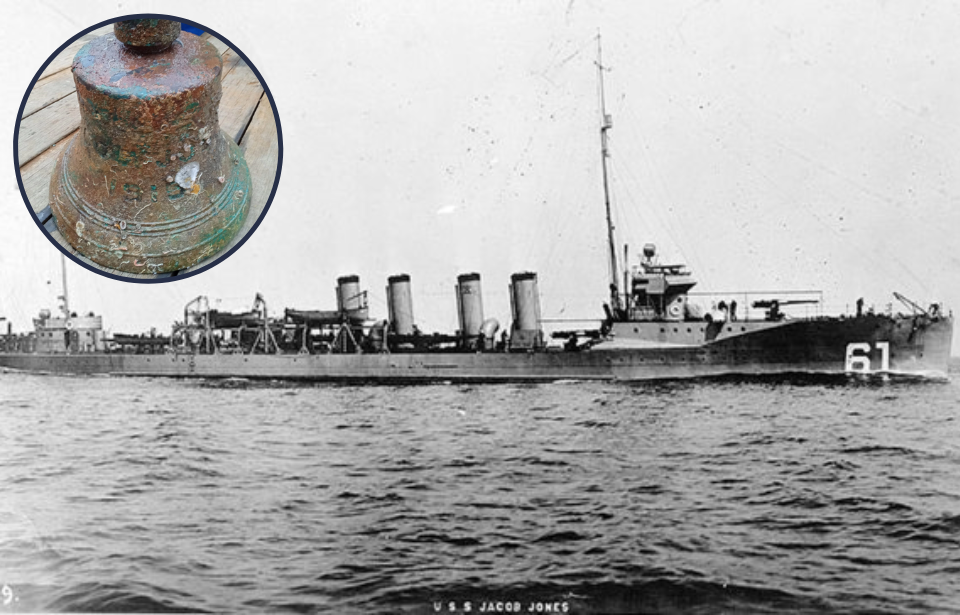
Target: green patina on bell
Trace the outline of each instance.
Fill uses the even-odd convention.
[[[187,268],[221,251],[240,230],[249,208],[251,181],[249,170],[238,145],[218,127],[218,107],[221,96],[222,61],[214,46],[191,33],[181,32],[179,21],[146,19],[116,22],[114,32],[90,41],[76,54],[72,67],[82,118],[80,131],[64,147],[51,180],[50,204],[60,232],[77,251],[99,265],[131,273],[161,273]]]

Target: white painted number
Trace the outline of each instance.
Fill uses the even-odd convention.
[[[868,342],[849,343],[846,348],[845,371],[867,373],[871,372],[871,362],[870,358],[871,346]],[[889,342],[876,342],[874,346],[880,353],[880,366],[878,371],[889,371],[890,367],[890,361]]]
[[[876,342],[875,345],[877,349],[881,352],[881,371],[885,372],[890,371],[890,359],[889,342]]]

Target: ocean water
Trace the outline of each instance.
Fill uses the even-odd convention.
[[[960,371],[948,382],[761,380],[626,385],[570,382],[541,385],[332,386],[253,382],[61,377],[3,373],[0,381],[0,611],[151,611],[390,613],[673,613],[764,612],[895,613],[960,612]]]

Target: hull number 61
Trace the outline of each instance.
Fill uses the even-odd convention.
[[[869,373],[872,371],[889,371],[890,367],[890,359],[889,342],[884,341],[882,342],[876,342],[871,348],[871,344],[866,342],[854,343],[850,343],[846,346],[845,361],[845,372],[852,372]],[[880,364],[878,370],[871,370],[871,352],[874,348],[879,351],[880,357]]]

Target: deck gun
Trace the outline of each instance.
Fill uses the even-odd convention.
[[[783,319],[785,315],[780,310],[781,306],[789,305],[808,304],[814,304],[818,303],[818,299],[797,299],[791,300],[765,299],[752,302],[752,307],[756,309],[766,309],[765,319],[768,321],[778,321]]]

